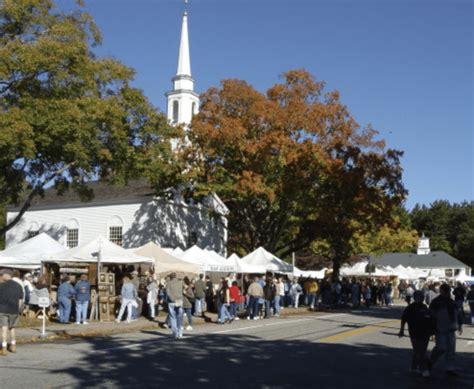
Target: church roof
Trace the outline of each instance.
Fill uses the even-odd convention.
[[[34,198],[30,209],[45,207],[53,207],[57,205],[85,205],[92,202],[100,202],[119,201],[137,199],[141,199],[153,196],[154,192],[147,180],[143,179],[129,181],[127,185],[115,185],[102,181],[96,181],[88,183],[87,186],[93,190],[94,196],[90,201],[82,201],[80,197],[74,190],[69,190],[59,196],[55,188],[51,188],[46,190],[43,197],[38,196]],[[17,207],[9,206],[8,211],[17,211]]]
[[[424,255],[419,255],[412,253],[387,253],[380,256],[371,258],[372,263],[387,266],[395,267],[401,265],[406,267],[408,266],[416,268],[467,268],[467,265],[443,251],[434,251]]]

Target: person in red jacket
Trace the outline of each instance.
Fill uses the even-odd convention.
[[[238,307],[241,300],[241,292],[239,287],[237,281],[233,281],[229,291],[230,291],[230,313],[234,319],[235,320],[239,320],[237,313]]]

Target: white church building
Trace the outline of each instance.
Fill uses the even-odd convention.
[[[124,247],[136,247],[152,241],[164,247],[175,247],[186,248],[196,244],[203,248],[210,248],[226,256],[227,232],[227,221],[226,216],[229,212],[224,203],[214,193],[201,203],[187,202],[178,195],[172,200],[157,199],[146,180],[136,180],[123,187],[100,182],[93,182],[89,184],[94,193],[94,199],[83,203],[75,192],[69,192],[63,195],[57,195],[54,189],[47,190],[43,198],[37,198],[18,224],[6,233],[6,248],[44,231],[67,247],[73,247],[91,240],[101,235]],[[194,81],[191,75],[188,29],[188,15],[186,11],[183,16],[177,71],[176,76],[172,78],[173,90],[167,93],[167,118],[172,123],[187,126],[199,109],[199,96],[194,90]],[[14,219],[18,213],[18,208],[8,207],[7,212],[7,221]]]

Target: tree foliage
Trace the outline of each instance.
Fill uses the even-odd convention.
[[[420,232],[424,232],[426,236],[430,238],[430,245],[432,250],[438,250],[446,252],[474,268],[474,201],[450,204],[450,201],[439,200],[428,206],[424,205],[416,205],[410,214],[413,226]]]
[[[354,252],[377,256],[385,253],[408,252],[413,252],[416,248],[419,237],[417,230],[409,230],[401,228],[396,229],[392,228],[385,224],[374,232],[362,235],[356,234],[354,241],[355,245]]]
[[[101,43],[101,36],[92,19],[79,4],[71,11],[65,12],[57,8],[52,0],[3,0],[0,5],[0,165],[2,173],[0,177],[0,197],[4,203],[21,205],[20,217],[28,208],[33,198],[43,193],[45,186],[56,185],[59,192],[71,187],[85,197],[92,196],[85,185],[88,180],[100,178],[122,183],[137,175],[148,176],[157,188],[167,188],[177,183],[180,168],[173,160],[169,139],[176,136],[176,131],[168,126],[164,117],[156,112],[141,91],[130,86],[134,74],[133,70],[112,58],[97,58],[92,48]],[[12,227],[18,218],[0,230],[4,231]]]
[[[194,183],[195,195],[202,195],[214,190],[230,208],[230,249],[245,253],[261,245],[283,256],[307,247],[316,239],[325,239],[332,246],[335,265],[344,257],[350,255],[351,247],[350,242],[356,232],[369,231],[375,226],[391,222],[391,211],[404,199],[405,191],[401,182],[400,151],[385,149],[384,141],[375,140],[376,132],[371,127],[361,129],[340,100],[337,91],[324,93],[324,83],[317,81],[305,70],[293,70],[282,74],[283,82],[276,84],[263,95],[243,80],[223,80],[219,88],[210,88],[202,97],[201,111],[193,121],[189,136],[190,144],[184,152],[185,159],[192,168],[188,174]]]

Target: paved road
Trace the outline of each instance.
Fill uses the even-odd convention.
[[[254,321],[243,320],[222,326],[211,324],[198,326],[183,339],[178,341],[171,339],[167,330],[154,330],[97,338],[88,338],[71,341],[18,346],[18,353],[0,359],[0,387],[4,389],[15,388],[82,388],[89,387],[112,388],[182,387],[186,386],[272,388],[308,387],[329,388],[445,388],[474,388],[474,327],[466,327],[463,335],[458,340],[457,365],[461,376],[453,379],[445,376],[441,366],[428,381],[408,373],[410,359],[409,338],[397,338],[399,309],[357,312],[300,315],[277,319]]]

